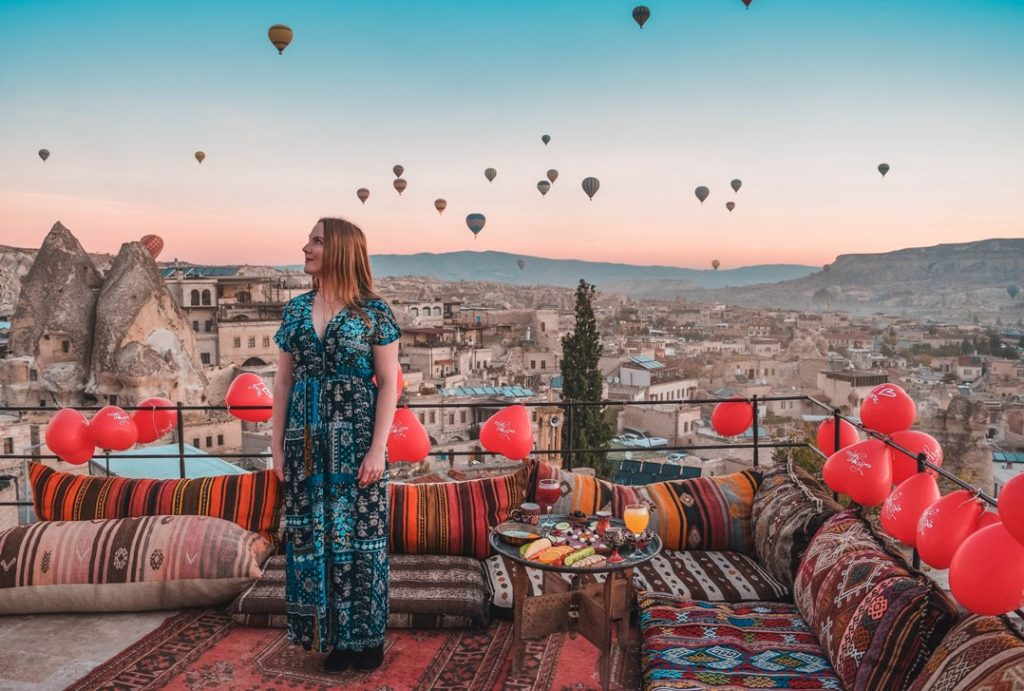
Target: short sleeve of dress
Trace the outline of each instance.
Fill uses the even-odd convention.
[[[397,323],[390,307],[384,302],[380,300],[375,300],[369,305],[373,308],[375,315],[375,323],[374,332],[372,338],[372,344],[380,346],[387,345],[398,339],[401,335],[401,330]]]
[[[281,323],[274,337],[274,341],[281,351],[290,352],[293,350],[292,341],[292,335],[295,330],[298,320],[296,313],[296,300],[292,299],[286,305],[283,311]]]

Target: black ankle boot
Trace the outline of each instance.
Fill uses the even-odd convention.
[[[367,648],[362,651],[354,652],[354,666],[361,671],[370,671],[379,667],[383,661],[383,645],[371,648]]]
[[[339,673],[344,671],[352,664],[352,651],[334,648],[327,656],[324,662],[324,670],[329,673]]]

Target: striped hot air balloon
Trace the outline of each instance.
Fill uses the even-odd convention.
[[[587,177],[582,182],[582,188],[592,202],[594,196],[597,192],[599,190],[600,184],[599,180],[595,177]]]
[[[487,168],[484,172],[484,176],[489,182],[493,182],[497,175],[496,169],[492,168]]]
[[[467,226],[474,235],[474,239],[479,234],[484,227],[486,222],[485,216],[481,213],[472,213],[466,216],[466,222]]]
[[[407,181],[400,177],[393,181],[393,185],[400,196],[407,187]]]
[[[644,25],[649,18],[651,13],[649,8],[643,5],[639,5],[634,8],[632,12],[632,16],[634,20],[639,26],[642,29]]]
[[[537,183],[537,188],[544,197],[550,189],[552,184],[546,180],[542,180]]]
[[[164,241],[159,236],[152,234],[147,234],[140,239],[140,243],[147,251],[154,260],[159,256],[164,246]]]

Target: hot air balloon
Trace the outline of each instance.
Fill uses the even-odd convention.
[[[447,205],[446,200],[441,198],[437,198],[434,203],[435,209],[438,211],[439,215],[443,213]]]
[[[360,201],[364,204],[370,195],[370,191],[366,188],[359,188],[357,191],[357,196]]]
[[[148,234],[141,238],[140,242],[155,261],[164,247],[164,242],[158,235]]]
[[[405,169],[402,165],[397,164],[392,168],[396,178],[401,178],[402,174],[403,174]]]
[[[632,12],[632,16],[641,29],[651,15],[650,10],[647,6],[639,5],[634,8]]]
[[[713,269],[717,271],[721,264],[719,260],[717,259],[713,259],[711,263]]]
[[[493,182],[497,174],[496,169],[492,168],[488,168],[484,170],[484,175],[489,182]]]
[[[526,261],[523,259],[518,259],[517,261],[517,265],[520,270],[524,270],[526,265]]]
[[[546,176],[553,185],[557,179],[559,175],[558,171],[555,169],[549,169],[546,174]]]
[[[194,152],[194,156],[195,158],[198,162],[200,165],[204,160],[206,156],[206,155],[202,150]]]
[[[695,195],[702,205],[709,195],[709,188],[704,186],[700,186],[695,189]]]
[[[268,36],[273,45],[278,49],[279,54],[283,54],[283,50],[289,45],[293,38],[293,32],[291,28],[282,24],[277,24],[270,27],[268,31]]]
[[[393,181],[394,187],[398,192],[400,196],[407,187],[407,181],[400,177]]]
[[[44,163],[48,158],[50,154],[49,150],[45,149],[40,149],[38,152],[39,157],[41,158]]]
[[[600,183],[598,179],[594,177],[587,177],[582,182],[582,186],[583,190],[592,201],[600,186]]]
[[[748,11],[749,9],[749,7],[752,1],[753,0],[741,0],[745,6]]]
[[[733,190],[738,193],[742,185],[742,181],[739,179],[733,179],[730,184]]]
[[[730,201],[726,203],[726,207],[730,213],[733,211],[735,207],[735,203],[731,201]]]
[[[1007,286],[1007,292],[1011,299],[1015,299],[1020,292],[1020,288],[1017,284],[1012,284]]]
[[[486,219],[484,215],[480,213],[472,213],[466,216],[466,222],[467,226],[474,235],[474,239],[484,227],[486,222]]]
[[[543,134],[541,138],[542,142],[546,145],[550,142],[551,138],[549,134]]]
[[[890,168],[889,164],[885,163],[880,163],[877,168],[880,173],[883,177],[889,172]]]
[[[542,180],[537,183],[537,187],[540,192],[542,196],[547,194],[551,187],[551,184],[546,180]]]

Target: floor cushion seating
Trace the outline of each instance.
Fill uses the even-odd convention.
[[[141,611],[226,604],[261,575],[260,565],[273,548],[267,540],[228,521],[211,517],[166,515],[132,518],[66,521],[44,521],[13,528],[0,533],[0,613]]]
[[[663,593],[639,593],[639,624],[642,640],[643,687],[645,691],[692,689],[843,689],[841,681],[832,669],[827,655],[794,605],[785,603],[713,603],[694,601]]]
[[[712,601],[738,602],[748,600],[781,600],[788,596],[789,590],[751,558],[737,552],[729,552],[665,550],[634,570],[634,587],[639,590],[664,592],[689,599]],[[485,563],[494,608],[512,610],[511,561],[500,554],[488,558]],[[540,569],[527,568],[533,596],[542,593],[543,573]],[[586,574],[581,576],[582,585],[604,581],[604,574]],[[569,574],[559,574],[567,584],[572,580]]]
[[[388,626],[394,628],[472,628],[487,625],[490,616],[489,593],[480,560],[469,557],[438,555],[404,555],[392,554],[390,560],[390,594]],[[285,593],[285,556],[276,554],[264,566],[263,575],[237,597],[227,610],[237,623],[249,626],[287,628]]]
[[[953,627],[929,659],[923,670],[910,687],[908,691],[1024,691],[1024,638],[1018,629],[1001,618],[970,615]]]

